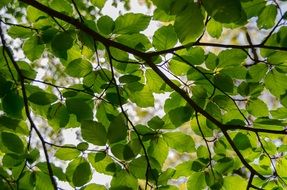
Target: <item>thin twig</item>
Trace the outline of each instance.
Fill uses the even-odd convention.
[[[21,71],[21,70],[15,61],[13,57],[13,55],[9,48],[7,47],[6,42],[4,38],[4,36],[2,32],[1,21],[0,24],[0,34],[3,47],[7,53],[11,61],[19,76],[21,89],[23,97],[24,106],[26,115],[30,123],[32,129],[33,128],[34,129],[40,140],[42,144],[45,157],[49,174],[50,179],[54,189],[57,190],[57,184],[53,176],[53,171],[51,166],[47,148],[43,137],[42,137],[41,133],[36,126],[30,114],[30,110],[29,106],[28,99],[25,87],[25,83],[24,80],[25,80],[24,76]]]
[[[212,154],[209,146],[208,141],[205,136],[202,130],[198,117],[198,112],[195,112],[195,114],[197,125],[201,134],[201,135],[205,142],[209,155],[209,165],[214,178],[215,178],[215,176],[212,164]]]
[[[84,21],[83,17],[80,12],[77,5],[74,0],[71,0],[73,5],[74,5],[75,8],[77,13],[78,13],[79,16],[82,23],[84,23]]]
[[[109,47],[106,47],[106,48],[108,55],[112,75],[118,97],[118,101],[119,101],[120,108],[123,114],[132,127],[136,134],[141,145],[143,149],[145,158],[147,163],[146,176],[146,182],[145,189],[147,189],[148,184],[149,186],[148,179],[150,174],[153,175],[153,174],[151,171],[151,166],[147,151],[144,145],[140,134],[136,128],[133,123],[129,118],[129,117],[125,111],[123,107],[123,104],[121,98],[120,92],[118,86],[116,82],[115,75],[113,68],[111,53]],[[156,187],[157,185],[157,180],[154,176],[154,180],[156,181]]]

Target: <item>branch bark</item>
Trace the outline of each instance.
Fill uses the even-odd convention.
[[[147,65],[155,71],[165,82],[169,86],[175,91],[180,94],[182,98],[184,98],[189,105],[193,107],[195,111],[203,115],[209,120],[219,127],[225,137],[245,167],[249,169],[251,173],[255,174],[261,178],[261,179],[265,179],[265,177],[259,173],[246,161],[241,153],[238,149],[229,135],[227,131],[234,129],[243,129],[245,130],[250,129],[249,131],[255,132],[257,129],[240,126],[233,127],[224,125],[195,103],[185,91],[181,89],[174,83],[153,63],[152,58],[154,56],[162,55],[163,54],[172,53],[175,51],[195,46],[204,46],[226,48],[245,49],[256,48],[260,48],[278,50],[287,51],[287,47],[267,46],[262,44],[252,45],[236,45],[211,43],[201,42],[195,42],[169,49],[161,51],[149,52],[142,52],[124,45],[120,43],[113,41],[102,36],[88,27],[83,23],[73,18],[56,11],[36,1],[26,0],[18,0],[21,2],[25,3],[34,7],[40,10],[53,17],[57,18],[66,22],[70,24],[94,38],[95,41],[101,42],[104,46],[117,48],[123,51],[130,53],[143,59]],[[283,131],[277,131],[269,130],[269,132],[284,134]],[[267,130],[259,129],[263,132],[268,132]]]

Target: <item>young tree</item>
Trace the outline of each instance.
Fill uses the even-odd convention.
[[[159,189],[164,190],[187,189],[221,189],[225,190],[242,189],[287,189],[287,136],[286,124],[287,112],[287,33],[285,7],[284,1],[270,0],[180,0],[150,0],[143,1],[153,14],[147,15],[131,10],[122,14],[113,19],[102,10],[112,2],[103,0],[0,0],[1,11],[0,30],[1,43],[0,50],[0,189],[45,190],[66,188],[67,184],[81,190],[100,189],[129,190],[140,189]],[[78,135],[72,144],[64,144],[60,135],[71,129]],[[111,176],[111,182],[106,187],[98,184],[99,180],[92,177],[95,172]],[[119,1],[114,0],[112,5],[117,9]],[[125,9],[129,9],[130,2],[125,0]]]

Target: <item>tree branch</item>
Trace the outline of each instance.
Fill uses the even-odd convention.
[[[226,126],[213,117],[202,108],[195,103],[184,90],[181,89],[167,77],[165,75],[152,61],[152,57],[155,56],[173,52],[178,50],[183,49],[194,46],[204,46],[226,48],[242,49],[253,48],[260,48],[278,50],[287,51],[287,47],[267,46],[261,44],[253,45],[235,45],[211,43],[201,42],[195,42],[169,49],[161,51],[153,52],[149,52],[145,53],[129,47],[117,42],[113,41],[102,36],[74,18],[68,16],[54,10],[36,1],[24,0],[18,0],[30,5],[44,12],[49,15],[64,21],[74,26],[78,29],[84,32],[93,37],[95,41],[101,42],[104,46],[108,47],[114,47],[126,52],[130,53],[143,59],[149,67],[151,67],[165,82],[169,86],[183,97],[189,105],[193,107],[195,111],[200,113],[204,116],[209,120],[219,127],[234,151],[235,151],[241,161],[245,167],[249,169],[251,173],[258,175],[261,179],[265,179],[265,177],[252,168],[252,166],[247,163],[243,156],[237,148],[226,130],[233,129],[231,128],[225,128]],[[246,127],[241,126],[241,129],[245,129]]]
[[[12,53],[6,44],[2,30],[1,23],[0,21],[0,35],[3,47],[8,55],[11,61],[19,76],[20,84],[23,97],[24,106],[26,115],[30,123],[31,128],[34,129],[38,136],[42,144],[46,161],[50,179],[52,183],[54,189],[57,190],[57,184],[54,178],[53,177],[53,172],[49,159],[48,151],[46,147],[45,141],[41,134],[41,133],[36,126],[30,114],[28,99],[25,87],[25,81],[24,75],[23,75],[21,70],[14,59]]]

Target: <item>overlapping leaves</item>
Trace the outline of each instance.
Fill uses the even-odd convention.
[[[72,187],[86,190],[93,189],[106,189],[106,186],[91,183],[93,173],[96,172],[111,176],[110,189],[135,189],[149,187],[160,189],[179,189],[183,183],[188,189],[231,189],[235,186],[240,189],[255,187],[268,189],[286,187],[286,157],[285,136],[265,133],[269,131],[285,134],[287,97],[286,79],[286,27],[281,27],[285,18],[280,7],[283,1],[279,3],[262,0],[200,1],[151,0],[156,8],[151,17],[141,13],[127,12],[114,19],[102,12],[106,6],[106,0],[84,2],[77,0],[72,2],[55,0],[41,3],[58,12],[42,11],[31,1],[29,7],[14,1],[5,0],[0,2],[0,7],[7,14],[14,15],[13,24],[6,17],[1,20],[2,42],[0,57],[0,149],[1,153],[0,176],[0,188],[47,189],[54,189],[51,180],[68,182]],[[78,143],[60,145],[53,141],[54,136],[70,128],[77,130]],[[258,37],[264,41],[260,44],[254,45],[258,40],[248,39],[251,24],[257,29],[256,34],[262,30],[266,33]],[[43,157],[35,147],[34,133],[38,135],[37,139],[45,148],[39,149],[52,157]],[[156,20],[163,21],[151,37],[145,34]],[[232,39],[224,39],[231,44],[220,44],[220,40],[225,37],[226,31],[231,32]],[[201,43],[211,38],[219,39],[219,43]],[[15,53],[20,49],[25,58],[17,58]],[[25,14],[15,10],[18,6],[26,10]],[[66,170],[59,167],[58,162],[66,164]],[[22,43],[19,47],[11,42],[17,40]],[[255,179],[248,183],[248,175]],[[176,180],[176,184],[170,185],[171,179]],[[256,132],[256,130],[265,131],[264,135]],[[61,18],[61,14],[66,15],[68,19]],[[237,127],[243,130],[229,130]],[[219,49],[204,48],[215,46]],[[186,178],[182,184],[180,177]],[[52,131],[50,137],[47,131]],[[246,41],[248,45],[242,46]]]

